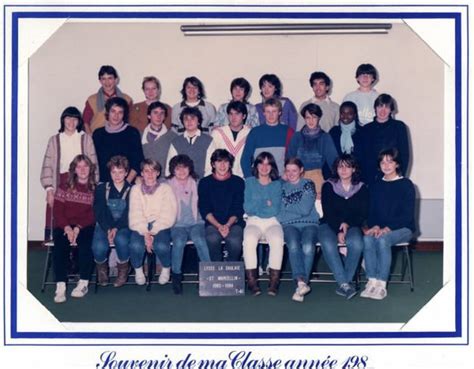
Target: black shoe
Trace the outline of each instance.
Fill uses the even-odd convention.
[[[174,294],[179,295],[183,294],[182,281],[183,278],[182,274],[172,273],[172,287]]]

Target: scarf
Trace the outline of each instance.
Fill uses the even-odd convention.
[[[118,127],[116,128],[111,126],[111,125],[107,120],[105,123],[105,128],[106,132],[111,134],[123,132],[128,126],[128,123],[121,122],[123,123]]]
[[[181,219],[181,203],[190,204],[192,209],[193,216],[196,222],[198,219],[198,208],[197,206],[198,202],[197,183],[193,178],[189,177],[185,185],[184,186],[174,177],[167,181],[172,188],[175,195],[176,195],[178,208],[177,219]]]
[[[143,194],[148,195],[153,195],[159,186],[161,184],[157,181],[155,185],[150,186],[146,185],[144,181],[143,181],[141,185],[141,190]]]
[[[105,103],[107,99],[105,94],[103,88],[101,87],[98,92],[97,97],[97,107],[98,111],[102,111],[105,110]],[[115,94],[111,96],[123,97],[123,94],[119,88],[117,86],[115,89]]]
[[[322,132],[322,128],[318,125],[315,129],[311,129],[305,124],[301,131],[300,130],[303,140],[303,147],[308,151],[314,150],[316,147],[317,140],[320,136]]]
[[[337,195],[346,199],[346,200],[350,198],[358,192],[363,185],[363,182],[360,182],[354,186],[352,183],[348,191],[345,190],[343,186],[341,180],[337,180],[331,179],[327,181],[332,185],[333,190]]]
[[[352,135],[355,133],[356,129],[356,125],[355,121],[350,122],[352,123],[346,124],[340,124],[341,130],[341,135],[340,139],[341,147],[341,151],[344,153],[349,154],[352,152],[354,144],[353,145]]]
[[[157,139],[167,133],[168,129],[167,128],[164,124],[161,125],[161,129],[157,131],[152,128],[151,124],[148,124],[145,128],[142,137],[142,145],[156,141]]]

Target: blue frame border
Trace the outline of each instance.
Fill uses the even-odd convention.
[[[221,12],[217,11],[189,12],[154,12],[113,11],[109,12],[73,11],[18,11],[12,13],[12,30],[11,37],[12,67],[11,101],[12,115],[11,186],[11,261],[10,289],[11,297],[11,325],[10,334],[12,339],[69,339],[73,338],[106,339],[303,339],[330,339],[377,338],[381,339],[392,338],[453,338],[462,336],[462,267],[461,263],[462,227],[461,161],[462,155],[461,119],[462,109],[462,69],[462,45],[468,45],[462,38],[461,12],[399,12],[389,13],[381,11],[350,13],[327,12],[327,13],[293,11],[285,13],[272,12],[258,13],[242,11]],[[117,19],[168,19],[172,18],[189,19],[201,18],[218,19],[279,19],[283,16],[290,19],[379,19],[452,19],[455,23],[455,138],[456,145],[455,156],[456,187],[455,210],[456,247],[455,258],[456,267],[455,278],[456,282],[455,299],[455,331],[451,332],[276,332],[226,332],[222,333],[212,332],[131,333],[127,332],[100,333],[92,332],[19,332],[17,325],[17,271],[16,267],[18,259],[17,248],[17,208],[18,204],[17,183],[18,118],[17,114],[18,104],[18,42],[19,20],[27,18],[42,18]],[[284,7],[292,9],[298,7],[313,8],[324,6],[296,5]],[[234,5],[223,6],[214,4],[193,6],[198,7],[234,7]],[[468,9],[468,5],[443,5],[450,8],[460,7]],[[251,6],[242,4],[238,7],[269,7],[259,5]],[[6,20],[6,9],[14,5],[4,5],[4,20]],[[113,7],[141,7],[134,5],[122,5]],[[4,51],[4,77],[7,70]],[[366,7],[369,5],[350,5],[350,7]],[[344,5],[329,5],[323,7],[340,7]],[[4,112],[4,133],[7,122]],[[4,45],[6,45],[5,26],[4,22]],[[4,298],[7,285],[4,278]],[[4,238],[4,257],[7,245]],[[380,7],[392,7],[396,5],[380,5]],[[70,5],[70,7],[86,7],[81,5]],[[408,8],[416,5],[399,5]],[[4,93],[8,89],[4,81]],[[14,8],[34,6],[22,5]],[[2,228],[7,231],[5,221]],[[4,159],[4,169],[8,162]],[[4,217],[8,213],[4,207]],[[4,339],[7,332],[4,326]],[[469,220],[469,208],[466,216]],[[7,195],[4,190],[4,200]],[[4,306],[4,320],[6,315]],[[159,8],[166,5],[155,6]],[[98,6],[86,6],[92,8]],[[4,96],[4,107],[6,101]],[[469,230],[467,235],[469,241]],[[49,6],[33,5],[44,7]]]

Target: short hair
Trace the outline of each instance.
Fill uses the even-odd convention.
[[[311,103],[304,106],[301,111],[301,115],[304,119],[307,112],[312,115],[315,115],[321,118],[323,114],[322,110],[319,105],[312,103]]]
[[[271,167],[270,177],[272,181],[277,179],[279,178],[279,174],[277,165],[274,156],[269,152],[263,151],[256,157],[253,163],[252,170],[252,175],[257,178],[258,178],[258,165],[262,163],[266,160],[267,160]]]
[[[185,107],[181,112],[179,116],[179,118],[181,122],[183,125],[184,127],[184,117],[185,115],[189,115],[197,117],[198,121],[198,125],[200,129],[203,119],[203,117],[201,111],[196,107]]]
[[[374,84],[378,77],[378,74],[376,68],[371,64],[367,63],[365,64],[360,64],[356,70],[356,78],[360,76],[362,74],[368,74],[372,76],[374,80],[373,82]]]
[[[69,105],[62,113],[60,119],[60,127],[59,132],[64,132],[65,128],[65,118],[68,117],[77,118],[78,120],[78,124],[76,128],[77,131],[80,132],[84,129],[84,124],[83,119],[81,113],[76,107],[70,106]]]
[[[167,108],[167,107],[164,103],[157,101],[155,101],[148,106],[147,111],[147,115],[151,115],[151,112],[155,109],[159,108],[165,111],[165,117],[166,118],[168,113]]]
[[[383,93],[378,96],[374,102],[374,111],[378,106],[387,105],[388,105],[393,113],[396,109],[396,102],[392,96],[388,94]]]
[[[160,163],[156,160],[150,158],[146,158],[148,159],[143,160],[140,165],[140,170],[143,171],[145,166],[147,165],[150,166],[159,173],[161,173],[162,167]]]
[[[227,114],[230,114],[230,110],[234,110],[244,115],[243,123],[245,124],[245,123],[247,119],[248,111],[245,103],[238,101],[231,101],[227,106],[226,110]]]
[[[69,166],[67,183],[70,190],[74,190],[78,183],[78,177],[75,171],[77,166],[80,161],[85,161],[88,166],[90,170],[87,185],[88,189],[91,191],[95,189],[95,175],[96,167],[94,163],[90,159],[87,155],[80,154],[76,156],[71,162]]]
[[[261,90],[265,82],[267,82],[271,84],[275,87],[275,96],[280,97],[282,92],[282,85],[280,79],[274,74],[263,74],[259,80],[259,87]]]
[[[216,149],[212,154],[210,160],[212,168],[212,172],[215,173],[215,171],[214,164],[219,161],[227,161],[229,164],[230,168],[230,172],[232,172],[233,165],[235,160],[234,156],[227,150],[225,149]]]
[[[380,151],[378,155],[378,160],[379,168],[382,161],[385,157],[390,157],[398,166],[396,169],[397,174],[400,175],[402,172],[402,167],[401,169],[402,164],[400,158],[399,152],[397,148],[388,148]]]
[[[170,179],[174,177],[175,175],[175,169],[180,166],[187,167],[189,170],[189,176],[196,180],[198,179],[198,176],[195,171],[194,167],[194,163],[193,161],[188,155],[184,154],[180,154],[175,156],[170,160],[169,165],[169,176],[166,178]]]
[[[327,74],[323,72],[320,71],[316,71],[311,74],[309,80],[310,86],[312,87],[314,80],[316,80],[320,79],[324,80],[325,84],[329,87],[331,86],[331,80]]]
[[[109,161],[107,163],[107,168],[110,172],[114,167],[119,168],[123,168],[127,173],[129,170],[129,163],[128,159],[124,156],[120,155],[116,155],[112,157],[111,157]]]
[[[237,86],[240,87],[244,89],[244,96],[243,101],[246,102],[251,90],[251,86],[249,82],[244,78],[243,77],[239,77],[234,79],[233,79],[230,86],[230,91],[232,94],[232,90]]]
[[[202,82],[196,77],[195,76],[186,77],[183,83],[182,88],[180,92],[182,96],[183,101],[187,100],[186,99],[186,85],[189,83],[198,88],[198,99],[202,99],[206,97],[205,95],[204,86]]]
[[[354,169],[354,173],[352,174],[351,181],[352,184],[355,185],[361,182],[361,172],[359,164],[354,155],[345,153],[342,153],[333,163],[332,168],[332,177],[335,181],[340,179],[338,174],[337,169],[340,164],[345,164],[345,165]]]
[[[154,76],[146,76],[143,78],[142,85],[142,89],[143,91],[145,87],[145,83],[150,82],[154,82],[159,90],[161,90],[161,85],[158,79]]]
[[[282,105],[280,100],[275,98],[270,98],[263,102],[263,110],[265,110],[265,107],[268,106],[276,106],[281,113],[282,111]]]
[[[108,121],[109,117],[109,113],[112,107],[114,106],[118,106],[122,108],[124,116],[123,117],[123,121],[128,123],[129,113],[129,106],[127,102],[124,98],[116,96],[117,97],[112,97],[107,100],[105,104],[105,116]]]
[[[288,165],[294,165],[298,166],[299,169],[304,169],[304,165],[300,158],[294,157],[290,157],[292,158],[287,158],[284,163],[285,168]]]
[[[358,110],[357,106],[354,102],[350,101],[345,101],[340,105],[339,112],[340,114],[343,108],[349,108],[353,110],[355,114],[355,118],[354,119],[357,125],[359,122]]]
[[[99,70],[98,75],[98,77],[99,81],[101,77],[105,74],[113,75],[115,77],[113,78],[118,78],[118,74],[116,70],[113,66],[109,65],[102,65]]]

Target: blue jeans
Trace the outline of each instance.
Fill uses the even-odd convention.
[[[361,229],[358,227],[350,227],[348,230],[345,238],[347,250],[347,255],[343,263],[339,252],[337,234],[332,230],[328,224],[321,224],[319,231],[319,239],[324,258],[332,272],[338,284],[347,283],[351,282],[359,264],[364,245]]]
[[[407,228],[403,228],[394,230],[378,238],[371,236],[364,236],[364,250],[363,252],[365,263],[366,274],[368,278],[373,278],[384,281],[387,281],[390,273],[392,258],[392,252],[391,247],[398,243],[409,242],[412,237],[412,231]]]
[[[211,258],[211,261],[223,261],[222,241],[225,240],[225,250],[228,252],[227,261],[241,261],[243,234],[243,228],[237,224],[231,225],[230,231],[226,238],[223,238],[215,226],[209,225],[205,227],[205,235]]]
[[[107,233],[103,231],[99,224],[96,224],[93,237],[92,244],[92,249],[94,256],[95,261],[101,264],[107,260],[108,254],[110,249],[109,242],[107,237]],[[127,228],[123,228],[118,230],[114,239],[115,248],[117,253],[118,258],[121,263],[127,262],[130,257],[129,245],[130,239],[130,235],[131,231]]]
[[[288,253],[291,266],[293,279],[296,281],[303,280],[307,283],[309,281],[312,270],[314,259],[316,244],[318,237],[318,225],[310,225],[303,228],[299,228],[292,226],[283,226],[284,239],[288,249]]]
[[[170,228],[161,231],[155,235],[154,234],[153,247],[154,251],[165,268],[169,268],[171,264],[171,250],[170,243],[171,239],[170,234]],[[144,257],[145,249],[145,244],[144,237],[137,232],[132,230],[130,241],[130,260],[133,268],[138,268],[142,266]]]
[[[180,274],[182,273],[181,269],[186,241],[191,240],[194,244],[200,261],[206,262],[210,261],[210,257],[208,248],[205,237],[205,231],[204,224],[196,224],[196,225],[185,227],[175,227],[171,228],[171,236],[173,244],[172,249],[171,265],[173,273]]]

